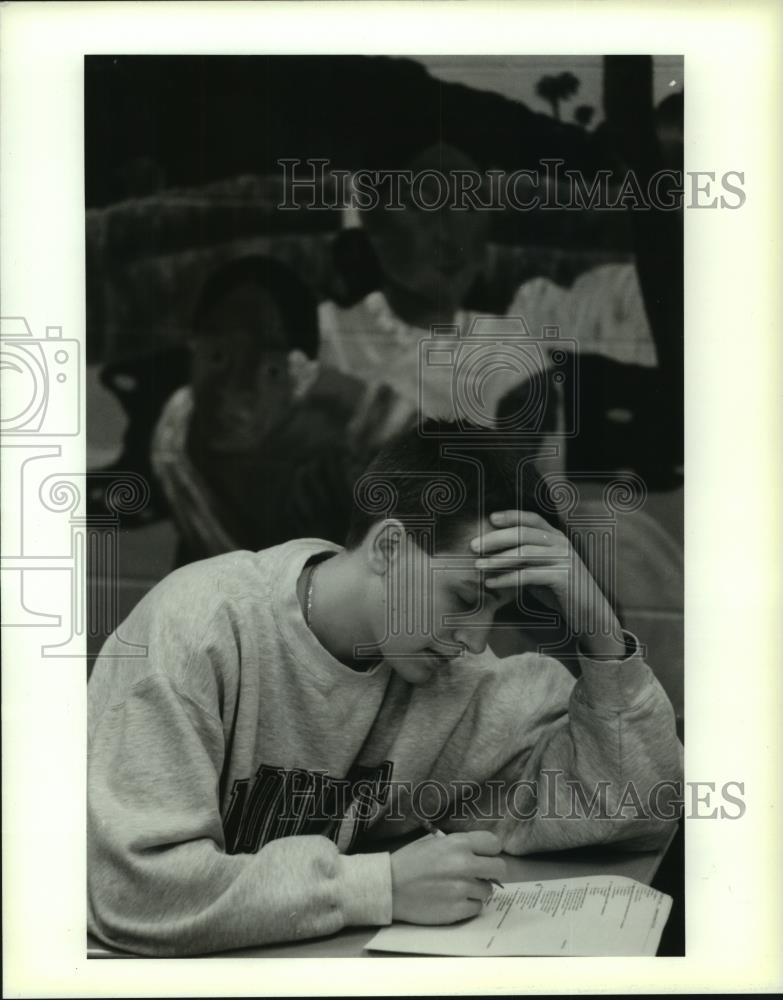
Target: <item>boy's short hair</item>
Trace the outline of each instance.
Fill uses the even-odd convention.
[[[313,360],[318,355],[319,337],[316,297],[310,289],[289,266],[273,258],[260,255],[250,255],[234,259],[216,269],[205,282],[197,303],[192,324],[195,337],[218,335],[220,331],[210,331],[206,321],[213,309],[238,288],[254,285],[268,293],[280,311],[287,342],[270,346],[290,351],[298,348]],[[265,334],[259,329],[259,338]]]
[[[428,420],[402,431],[384,445],[354,485],[352,508],[345,547],[350,550],[358,547],[374,523],[390,518],[400,520],[427,552],[449,551],[467,526],[497,510],[524,509],[537,512],[553,525],[557,520],[548,501],[546,485],[527,453],[490,429],[442,420]]]

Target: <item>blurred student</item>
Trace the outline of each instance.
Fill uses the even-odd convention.
[[[439,192],[425,182],[414,198],[414,190],[403,187],[403,209],[387,207],[388,193],[381,182],[377,207],[359,213],[369,255],[375,265],[374,286],[359,301],[346,305],[326,300],[319,308],[321,347],[319,357],[324,366],[359,379],[367,387],[363,405],[369,406],[383,388],[393,394],[375,437],[379,444],[394,434],[417,412],[446,420],[455,416],[454,382],[461,361],[455,357],[453,366],[428,364],[422,353],[436,325],[453,327],[459,339],[466,337],[477,314],[464,310],[465,298],[478,279],[484,262],[489,220],[486,210],[454,210],[457,194],[453,178],[447,182],[449,195],[442,207],[425,211],[420,202],[430,202]],[[441,143],[420,151],[403,165],[413,173],[435,170],[447,178],[450,171],[478,171],[477,164],[463,151]],[[491,424],[499,397],[521,377],[517,371],[506,377],[497,372],[491,395],[484,398],[485,412],[473,416]],[[363,270],[368,278],[370,270],[365,262]]]
[[[469,402],[471,419],[489,427],[501,417],[506,428],[530,434],[529,445],[540,450],[546,435],[557,430],[565,403],[557,380],[566,377],[573,395],[572,342],[577,341],[580,354],[597,353],[619,362],[655,366],[655,354],[633,264],[604,264],[588,269],[567,289],[542,275],[508,288],[504,301],[489,303],[486,276],[490,211],[466,204],[460,193],[459,175],[483,176],[476,161],[463,150],[439,142],[400,162],[418,181],[413,185],[400,184],[402,207],[391,207],[389,182],[378,182],[378,205],[353,213],[358,230],[344,232],[340,265],[357,273],[355,296],[322,302],[319,308],[321,343],[319,358],[324,366],[359,379],[366,387],[364,406],[369,406],[381,388],[392,394],[376,440],[385,441],[416,412],[448,420]],[[559,329],[560,340],[543,336],[544,327]],[[565,366],[552,364],[552,356],[563,358],[563,343],[568,356]],[[427,346],[439,339],[446,350],[432,353]],[[485,177],[478,192],[479,200],[489,197]],[[451,330],[451,342],[442,338]]]
[[[286,265],[265,257],[245,257],[222,266],[207,282],[197,308],[191,342],[192,356],[190,384],[178,390],[166,404],[153,439],[153,464],[183,539],[177,561],[181,563],[241,548],[257,550],[301,535],[343,538],[349,514],[353,468],[344,430],[350,413],[351,380],[344,379],[339,392],[321,393],[316,389],[318,337],[315,299],[301,280]]]

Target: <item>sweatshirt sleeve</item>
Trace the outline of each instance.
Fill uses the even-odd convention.
[[[622,660],[594,660],[580,653],[581,676],[571,689],[566,712],[537,729],[532,745],[525,742],[521,732],[490,781],[496,785],[492,801],[499,804],[489,824],[482,818],[467,825],[492,828],[501,840],[504,850],[515,855],[609,843],[620,849],[653,850],[668,838],[677,820],[683,769],[682,747],[677,736],[673,707],[656,677],[644,661],[636,638],[625,632],[628,655]]]
[[[90,931],[110,946],[150,956],[197,954],[328,934],[350,925],[388,924],[391,919],[391,882],[389,854],[343,856],[333,842],[322,836],[287,837],[269,842],[255,854],[226,854],[219,806],[219,791],[224,751],[223,724],[166,677],[155,673],[136,682],[118,703],[107,707],[91,730],[88,762],[88,915]]]

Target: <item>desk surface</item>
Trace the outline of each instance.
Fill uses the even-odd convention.
[[[625,876],[650,885],[674,835],[674,830],[666,844],[656,851],[627,853],[609,849],[584,849],[521,857],[506,856],[506,882],[536,881],[595,875]],[[377,931],[377,927],[358,927],[345,929],[336,934],[306,941],[222,952],[214,957],[277,958],[372,957],[374,953],[363,950]],[[133,958],[133,956],[106,948],[88,935],[87,958]]]

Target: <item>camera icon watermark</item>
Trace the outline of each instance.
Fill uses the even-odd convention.
[[[44,338],[34,336],[25,317],[0,317],[0,354],[2,386],[0,441],[5,472],[3,553],[0,562],[4,599],[2,630],[31,629],[40,635],[41,657],[83,657],[86,644],[107,634],[119,626],[119,546],[121,517],[145,507],[150,492],[143,478],[133,473],[107,477],[106,510],[102,516],[87,515],[87,473],[63,468],[63,455],[79,442],[62,440],[79,436],[82,389],[79,342],[63,336],[62,326],[47,326]],[[118,637],[120,651],[127,656],[146,656],[146,648]]]
[[[2,317],[0,321],[0,370],[3,381],[2,401],[0,405],[0,435],[9,436],[65,437],[78,435],[80,416],[80,362],[79,345],[76,340],[63,338],[61,327],[47,326],[44,338],[35,337],[24,317]]]
[[[577,430],[575,416],[578,412],[578,342],[561,336],[557,326],[543,326],[540,336],[534,336],[522,316],[477,316],[464,337],[458,325],[434,325],[429,338],[421,341],[419,361],[419,408],[421,433],[427,435],[426,416],[437,408],[439,400],[429,398],[437,392],[441,398],[446,383],[454,419],[466,435],[478,434],[477,428],[491,428],[496,435],[512,437],[517,441],[526,437],[538,439],[546,433],[565,438],[576,436]]]

